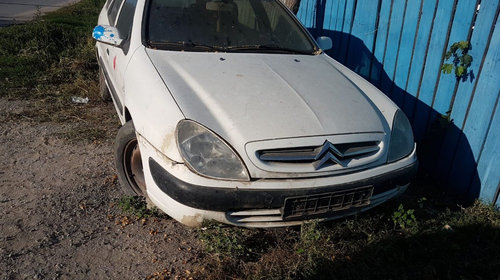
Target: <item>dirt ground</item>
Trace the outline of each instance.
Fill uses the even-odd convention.
[[[0,259],[0,279],[144,279],[152,276],[189,278],[191,271],[202,262],[203,255],[195,232],[166,216],[145,221],[130,219],[121,215],[116,203],[123,194],[116,179],[112,151],[114,135],[119,126],[112,104],[82,105],[77,110],[89,110],[101,121],[98,125],[76,117],[74,121],[58,122],[45,121],[41,122],[29,117],[23,117],[23,113],[34,106],[33,101],[0,99]],[[98,141],[67,138],[68,133],[88,126],[98,126],[107,136]]]

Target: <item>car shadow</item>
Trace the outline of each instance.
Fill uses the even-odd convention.
[[[477,164],[473,153],[466,135],[446,116],[421,101],[394,82],[385,71],[382,64],[373,54],[361,39],[346,33],[337,31],[312,28],[308,29],[314,37],[325,36],[332,38],[333,48],[326,53],[366,79],[376,86],[397,104],[406,114],[412,124],[417,145],[417,151],[420,163],[420,169],[419,174],[425,173],[432,176],[435,180],[435,186],[446,192],[450,196],[464,203],[468,203],[479,197],[481,184],[477,170]],[[318,13],[317,22],[324,22],[320,17],[322,13]],[[348,47],[341,49],[341,44]],[[414,112],[419,112],[418,118]]]
[[[382,240],[368,245],[352,255],[338,256],[333,260],[325,257],[316,260],[316,269],[306,278],[311,280],[326,279],[496,279],[500,271],[494,259],[499,257],[498,244],[492,244],[500,233],[498,228],[478,223],[465,226],[459,226],[447,229],[437,229],[431,232],[424,232],[408,236],[403,233],[399,237]]]

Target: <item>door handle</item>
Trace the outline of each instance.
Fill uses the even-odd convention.
[[[106,49],[106,53],[109,57],[109,49]]]

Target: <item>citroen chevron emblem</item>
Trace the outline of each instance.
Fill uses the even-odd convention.
[[[338,157],[343,157],[343,155],[333,144],[326,140],[317,154],[314,159],[313,165],[315,168],[317,170],[321,168],[327,163],[335,163],[345,167],[345,164],[340,161]]]

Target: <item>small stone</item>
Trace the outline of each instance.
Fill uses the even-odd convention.
[[[448,225],[443,226],[443,228],[444,230],[453,231],[452,227],[451,226],[447,224]]]

